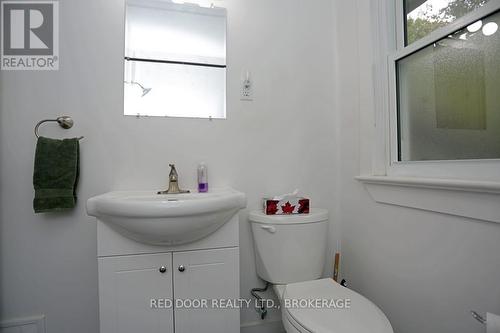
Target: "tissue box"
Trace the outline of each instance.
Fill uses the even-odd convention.
[[[275,200],[267,198],[264,199],[264,211],[266,215],[278,215],[301,214],[309,214],[309,199],[301,197],[295,198],[289,198],[281,200]]]

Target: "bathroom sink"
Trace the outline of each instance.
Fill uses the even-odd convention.
[[[246,196],[242,193],[229,188],[213,189],[207,193],[193,193],[160,195],[155,191],[116,191],[93,197],[87,200],[87,214],[97,218],[125,236],[140,242],[157,245],[176,245],[196,241],[209,235],[231,219],[240,209],[246,207]]]

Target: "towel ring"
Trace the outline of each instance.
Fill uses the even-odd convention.
[[[44,123],[49,122],[57,122],[61,128],[65,129],[69,129],[73,127],[74,123],[73,119],[69,116],[61,116],[55,119],[46,119],[41,121],[37,123],[34,129],[35,136],[38,138],[40,137],[38,131],[39,127]],[[77,139],[79,140],[85,138],[82,136]]]

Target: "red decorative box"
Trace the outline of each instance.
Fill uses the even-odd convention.
[[[279,215],[302,214],[308,214],[310,205],[309,204],[309,199],[300,197],[295,198],[286,198],[282,200],[276,200],[265,198],[264,201],[264,211],[266,215]]]

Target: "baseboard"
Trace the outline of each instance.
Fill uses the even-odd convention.
[[[241,325],[240,333],[286,333],[282,323],[281,319],[277,320],[267,321],[258,321],[246,323]]]

